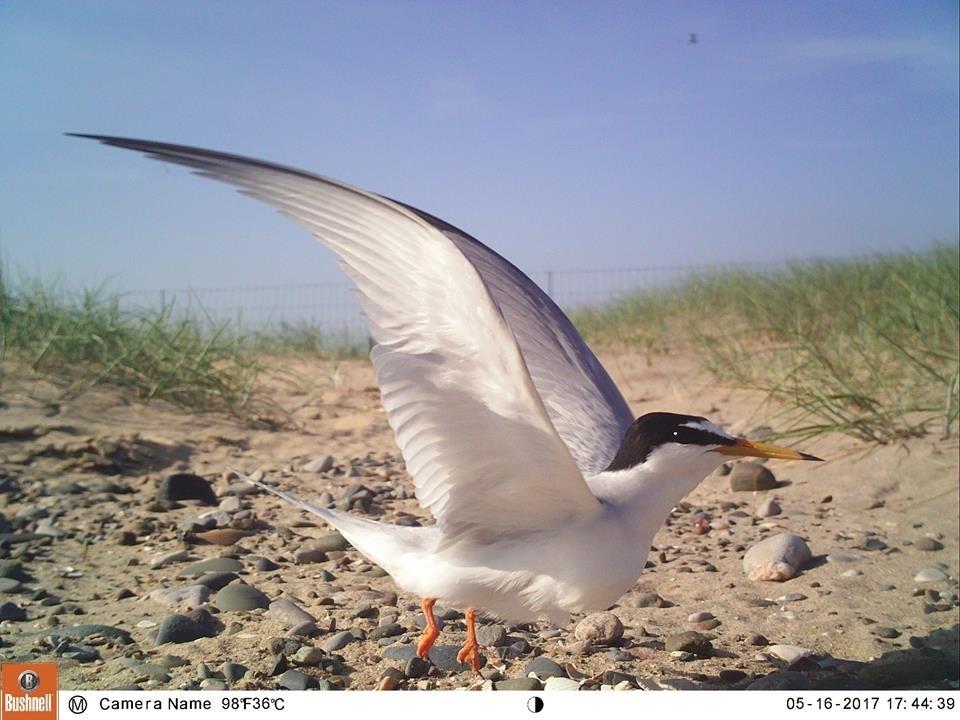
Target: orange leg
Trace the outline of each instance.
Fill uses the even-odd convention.
[[[480,647],[477,641],[475,627],[476,611],[470,607],[466,612],[465,617],[467,625],[467,638],[457,657],[458,662],[465,663],[469,663],[474,672],[478,672],[480,668],[480,658],[479,653]]]
[[[433,608],[436,602],[436,598],[424,598],[421,605],[426,621],[426,625],[417,646],[417,656],[427,661],[429,652],[436,640],[440,634],[433,612]]]

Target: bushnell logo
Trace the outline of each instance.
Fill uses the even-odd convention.
[[[53,663],[4,663],[0,668],[0,712],[4,720],[55,720],[57,716],[57,702],[58,680],[57,666]]]

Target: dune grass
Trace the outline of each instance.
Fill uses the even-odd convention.
[[[192,410],[221,411],[249,420],[262,420],[270,399],[260,396],[258,377],[265,367],[263,359],[274,355],[313,355],[335,359],[358,356],[363,349],[322,335],[313,328],[284,325],[272,331],[241,332],[236,322],[212,322],[203,315],[179,312],[172,303],[153,309],[132,309],[121,304],[119,297],[97,289],[70,294],[54,285],[28,281],[10,288],[0,267],[0,389],[7,372],[28,373],[59,385],[65,399],[76,397],[95,386],[110,385],[131,388],[141,399],[162,399]]]
[[[957,421],[960,378],[960,288],[958,247],[941,245],[924,252],[852,260],[796,264],[774,273],[745,272],[692,278],[679,286],[635,294],[604,306],[575,312],[574,321],[588,339],[600,344],[624,345],[655,353],[683,347],[697,351],[717,380],[732,386],[763,390],[771,402],[771,418],[782,436],[805,438],[833,430],[880,443],[931,433],[950,436]]]

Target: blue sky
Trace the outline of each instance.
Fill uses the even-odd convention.
[[[0,251],[11,268],[84,286],[107,281],[116,289],[324,282],[343,279],[328,253],[277,213],[221,186],[130,153],[63,136],[68,131],[124,135],[211,147],[303,167],[406,201],[467,230],[529,271],[768,260],[904,249],[957,240],[960,167],[958,137],[958,3],[954,2],[269,2],[58,2],[7,0],[0,7]]]

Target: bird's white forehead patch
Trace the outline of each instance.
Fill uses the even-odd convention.
[[[706,432],[725,438],[732,438],[732,436],[710,421],[704,420],[682,424],[682,427],[686,427]]]

